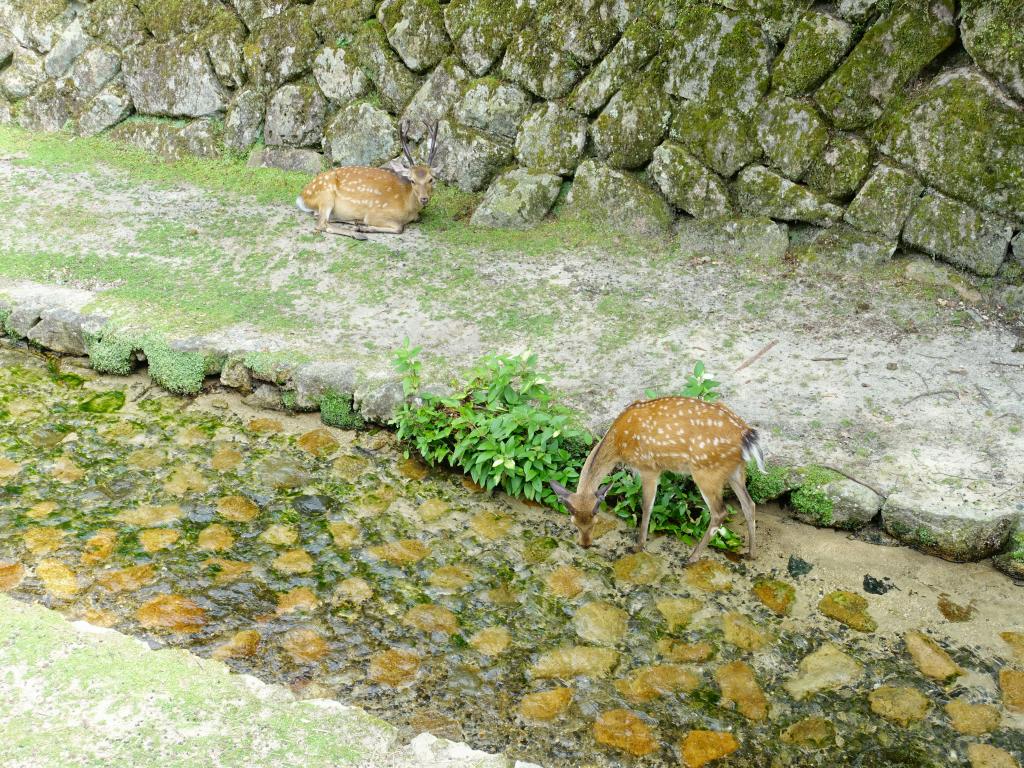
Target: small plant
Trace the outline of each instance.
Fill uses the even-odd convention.
[[[362,417],[353,409],[353,398],[349,395],[343,395],[333,392],[328,392],[323,395],[319,403],[322,422],[327,425],[346,430],[358,430],[365,428],[365,423]]]
[[[718,389],[721,383],[706,376],[704,361],[697,360],[695,364],[692,373],[688,375],[684,385],[675,395],[700,399],[709,402],[713,402],[721,398]],[[661,397],[665,394],[648,388],[645,392],[646,397],[651,398]]]

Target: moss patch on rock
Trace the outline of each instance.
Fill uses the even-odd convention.
[[[650,161],[654,150],[662,141],[672,115],[669,99],[654,81],[643,79],[625,87],[615,95],[591,126],[591,134],[598,157],[614,168],[633,169],[642,167]]]
[[[524,120],[516,137],[515,150],[516,157],[520,164],[532,170],[565,175],[572,174],[582,158],[587,139],[587,123],[579,114],[556,102],[550,102],[536,107]]]
[[[760,158],[761,151],[749,114],[693,102],[687,102],[677,107],[670,131],[670,137],[679,141],[707,166],[724,177],[730,177],[744,166]]]
[[[584,219],[601,220],[612,228],[628,232],[633,231],[648,235],[666,234],[673,219],[670,207],[663,197],[639,178],[626,172],[611,169],[592,160],[587,160],[579,167],[567,203],[567,213]]]
[[[833,199],[844,199],[855,193],[864,181],[871,168],[871,150],[867,142],[854,134],[846,133],[835,133],[831,137],[826,148],[811,162],[803,181],[811,188],[824,194]]]
[[[772,76],[772,86],[782,94],[797,95],[808,93],[824,81],[847,53],[853,43],[853,31],[850,25],[828,14],[814,11],[805,14],[794,27],[781,54],[775,60]]]
[[[731,213],[731,205],[726,187],[722,180],[702,164],[680,145],[674,142],[665,142],[657,148],[647,171],[669,201],[677,208],[697,218],[711,218]]]
[[[755,131],[767,163],[792,180],[798,180],[814,160],[821,155],[829,138],[827,127],[811,104],[786,97],[773,96],[766,99],[761,108]]]
[[[753,165],[746,168],[740,173],[732,187],[738,205],[746,212],[788,221],[799,221],[811,223],[834,222],[842,216],[842,209],[828,202],[826,198],[806,187],[795,183],[762,166]]]

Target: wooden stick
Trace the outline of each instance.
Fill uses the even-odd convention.
[[[834,466],[822,464],[822,467],[837,473],[858,484],[871,490],[884,499],[888,496],[884,493],[879,489],[861,480]]]
[[[778,342],[777,340],[773,340],[752,356],[747,359],[738,366],[734,372],[738,372],[751,365],[754,363],[775,346]]]
[[[937,390],[925,392],[915,396],[901,404],[905,406],[918,399],[930,396],[945,394],[949,394],[955,396],[959,399],[960,395],[957,391],[949,389],[945,389],[941,390]]]
[[[993,360],[989,360],[991,364],[1008,367],[1024,368],[1024,364],[1011,363]]]
[[[847,360],[849,358],[846,356],[838,356],[836,357],[819,357],[811,358],[810,361],[820,362],[843,361]]]

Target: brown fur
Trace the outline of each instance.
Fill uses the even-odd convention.
[[[637,550],[645,547],[649,520],[661,473],[667,471],[691,475],[709,507],[711,519],[708,529],[690,557],[691,563],[699,558],[713,531],[721,525],[726,515],[723,493],[725,484],[729,483],[740,502],[747,522],[749,557],[756,557],[754,504],[746,490],[742,440],[752,429],[724,405],[684,397],[665,397],[631,404],[615,420],[604,437],[592,450],[583,468],[576,492],[572,493],[552,482],[552,486],[569,508],[580,534],[580,544],[585,547],[590,546],[596,514],[607,488],[598,489],[599,482],[619,465],[631,468],[641,477],[643,488],[643,509],[639,528]]]

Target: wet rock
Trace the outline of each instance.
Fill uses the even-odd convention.
[[[235,522],[250,522],[258,516],[260,511],[258,506],[248,498],[238,495],[220,497],[217,502],[217,513],[224,519]]]
[[[733,183],[733,192],[740,208],[750,214],[768,216],[777,219],[813,223],[830,223],[839,220],[843,213],[842,209],[828,201],[825,197],[805,186],[793,182],[761,165],[752,165],[744,169]]]
[[[995,275],[1004,261],[1013,232],[1013,227],[1007,220],[973,209],[969,206],[933,191],[928,191],[913,207],[903,229],[902,238],[904,243],[982,276]]]
[[[572,189],[567,200],[567,211],[582,217],[599,220],[617,230],[649,236],[664,235],[671,225],[673,215],[667,202],[661,195],[638,178],[622,171],[611,169],[592,160],[585,160],[577,170]]]
[[[368,548],[369,553],[394,565],[410,565],[418,562],[430,554],[430,547],[416,540],[400,540]]]
[[[1010,647],[1014,660],[1019,664],[1024,665],[1024,633],[1007,631],[1000,633],[1001,639]]]
[[[825,526],[848,530],[858,530],[874,519],[880,510],[884,499],[872,490],[833,471],[812,465],[793,472],[796,485],[790,497],[790,504],[796,517],[806,523],[820,527]],[[819,234],[813,241],[815,250],[823,255],[861,263],[882,263],[890,259],[896,243],[888,241],[873,243],[874,238],[840,227],[832,227]],[[881,252],[871,253],[876,248]]]
[[[1020,764],[1014,756],[1005,750],[988,744],[970,744],[967,749],[967,754],[971,764],[971,768],[1020,768]]]
[[[339,457],[333,462],[332,467],[333,472],[349,483],[353,483],[366,473],[368,467],[368,463],[366,459],[360,457],[349,455],[344,455]]]
[[[507,586],[507,585],[484,591],[480,595],[481,599],[487,602],[502,606],[512,606],[517,605],[520,601],[520,595],[518,591]]]
[[[234,544],[234,537],[230,530],[225,526],[221,524],[212,524],[200,532],[197,541],[197,546],[201,549],[218,552],[230,549]]]
[[[430,470],[429,466],[415,456],[407,459],[399,465],[398,469],[399,473],[410,480],[419,481],[424,480],[429,474]]]
[[[770,97],[762,104],[755,132],[768,164],[790,179],[796,180],[802,177],[813,161],[822,154],[829,139],[828,128],[813,107],[800,101],[784,97]]]
[[[16,589],[24,579],[25,575],[25,567],[19,562],[7,563],[0,562],[0,592],[10,591]]]
[[[85,477],[85,471],[66,456],[62,456],[55,461],[51,469],[50,474],[61,483],[75,483]]]
[[[836,689],[857,682],[864,674],[863,666],[831,643],[824,643],[820,648],[802,659],[799,665],[798,673],[782,685],[794,699],[800,700],[819,691]]]
[[[208,484],[197,467],[190,465],[184,465],[174,470],[164,485],[165,492],[172,497],[179,497],[192,492],[203,493],[208,489]]]
[[[613,645],[622,640],[628,627],[629,616],[626,612],[611,604],[602,602],[592,602],[581,607],[576,613],[573,620],[577,635],[585,641],[601,645]]]
[[[136,617],[142,627],[147,629],[166,630],[177,633],[192,633],[200,631],[206,623],[206,612],[191,600],[174,594],[164,594],[147,601],[136,611]]]
[[[124,592],[134,592],[153,582],[156,577],[156,570],[153,564],[145,564],[102,573],[96,576],[96,582],[111,592],[115,593]]]
[[[173,546],[178,540],[180,536],[180,532],[172,529],[148,529],[139,532],[138,537],[140,544],[146,552],[153,553]]]
[[[543,536],[545,537],[528,538],[523,547],[523,555],[524,559],[528,564],[535,565],[547,561],[558,547],[558,540],[552,537]]]
[[[13,461],[4,457],[0,457],[0,480],[6,481],[14,478],[22,471],[23,465]]]
[[[340,522],[333,522],[328,525],[328,529],[331,534],[334,545],[338,548],[344,550],[350,549],[359,541],[361,534],[360,529],[356,526],[348,523]]]
[[[296,5],[270,19],[264,19],[254,26],[243,48],[245,66],[253,85],[264,90],[275,88],[310,71],[318,46],[318,36],[311,22],[310,6]]]
[[[489,541],[493,541],[506,537],[512,528],[513,521],[510,517],[491,511],[482,511],[469,520],[469,526],[478,536]]]
[[[835,728],[829,720],[821,717],[811,716],[794,723],[783,731],[781,738],[784,743],[795,744],[807,748],[823,749],[835,745]]]
[[[924,719],[930,707],[929,699],[916,689],[908,687],[902,687],[885,685],[873,690],[868,697],[873,712],[904,727],[910,724]]]
[[[323,637],[315,631],[310,629],[299,628],[287,632],[281,642],[281,647],[295,662],[315,662],[324,658],[330,651],[329,645]]]
[[[811,572],[813,565],[796,556],[791,555],[788,560],[787,571],[792,577],[797,578]]]
[[[709,642],[688,643],[668,638],[660,638],[656,644],[656,652],[669,661],[683,663],[694,663],[706,661],[714,657],[716,650]]]
[[[245,658],[253,656],[257,653],[261,639],[259,632],[252,630],[242,630],[233,635],[228,641],[216,647],[211,654],[214,659],[223,660],[230,658]]]
[[[339,582],[333,597],[337,601],[350,602],[358,605],[370,599],[373,595],[372,587],[364,580],[358,577],[352,577]]]
[[[281,420],[263,417],[253,419],[248,422],[247,427],[250,431],[260,434],[274,434],[282,432],[284,428]]]
[[[646,702],[665,695],[677,692],[690,693],[699,687],[701,680],[699,674],[677,664],[661,664],[633,669],[627,678],[614,681],[615,688],[629,701],[637,704]]]
[[[941,682],[960,675],[964,672],[952,659],[935,641],[918,631],[909,631],[903,636],[908,651],[921,674]]]
[[[551,720],[562,714],[572,702],[573,694],[571,689],[562,687],[525,695],[520,702],[518,710],[521,716],[529,720]]]
[[[31,328],[26,335],[28,339],[51,351],[71,355],[85,355],[86,351],[82,328],[84,317],[76,312],[58,308],[43,310],[40,315],[40,321]]]
[[[960,699],[954,699],[946,704],[945,710],[950,719],[952,727],[958,732],[967,735],[978,736],[995,731],[999,728],[1001,717],[998,707],[988,704],[972,704]]]
[[[52,527],[37,527],[26,530],[22,535],[22,540],[28,552],[37,558],[60,549],[65,535],[62,530]]]
[[[450,635],[457,634],[459,630],[458,619],[451,611],[441,606],[429,604],[415,606],[408,611],[403,618],[402,623],[416,628],[427,633],[441,632]]]
[[[48,501],[42,501],[30,507],[26,514],[29,518],[36,519],[41,519],[47,517],[60,507],[56,502]],[[1,473],[0,479],[3,479]]]
[[[339,446],[339,442],[329,430],[320,428],[309,431],[298,438],[297,444],[300,448],[316,457],[323,457],[328,456],[337,450]]]
[[[785,582],[774,579],[758,579],[754,584],[752,590],[754,594],[760,601],[777,615],[782,616],[789,615],[795,598],[795,590],[793,586]]]
[[[684,580],[692,587],[708,592],[727,592],[732,590],[732,573],[727,567],[716,560],[706,558],[684,568]]]
[[[129,525],[140,526],[156,526],[165,525],[180,520],[184,514],[179,505],[172,504],[158,506],[144,505],[132,510],[127,510],[117,515],[114,519]]]
[[[682,740],[679,745],[683,765],[687,768],[699,768],[711,762],[735,752],[741,746],[732,733],[706,730],[690,730]]]
[[[651,159],[655,149],[665,136],[672,113],[669,98],[654,84],[646,79],[626,86],[613,96],[599,116],[591,125],[590,131],[596,154],[604,163],[613,168],[630,170],[644,167]]]
[[[259,476],[263,483],[276,489],[289,488],[297,488],[309,481],[309,475],[301,463],[287,458],[269,456],[260,463],[259,470]]]
[[[488,188],[484,198],[474,211],[471,221],[476,226],[510,229],[525,229],[536,225],[547,215],[559,194],[562,184],[561,176],[545,173],[533,173],[524,169],[515,169],[498,177]]]
[[[61,599],[70,599],[76,595],[80,589],[77,576],[72,570],[59,561],[52,559],[44,559],[38,563],[35,569],[35,575],[42,583],[47,592],[54,597]]]
[[[749,665],[741,661],[735,661],[717,668],[715,676],[722,693],[722,706],[732,705],[743,715],[754,722],[766,719],[768,712],[768,703]]]
[[[870,27],[841,66],[827,79],[815,96],[819,105],[836,126],[845,130],[864,127],[880,117],[883,111],[911,79],[956,39],[955,6],[953,0],[931,0],[927,3],[899,5]]]
[[[326,159],[322,154],[311,149],[304,149],[288,147],[264,147],[251,153],[247,161],[247,167],[277,168],[283,170],[304,173],[314,175],[324,170]]]
[[[458,125],[450,120],[444,120],[439,124],[438,135],[437,164],[441,166],[440,179],[457,186],[462,190],[471,192],[483,189],[504,165],[512,161],[513,149],[510,142],[496,140],[478,131]]]
[[[770,632],[759,630],[748,617],[738,612],[728,612],[723,615],[722,620],[725,640],[739,648],[750,651],[760,650],[771,643],[774,639]]]
[[[981,3],[963,4],[960,27],[963,44],[979,67],[992,76],[1019,98],[1024,100],[1024,57],[1019,42],[1009,30],[1024,28],[1024,7],[1014,3]]]
[[[612,649],[581,646],[571,646],[547,652],[541,655],[530,669],[530,676],[537,679],[565,679],[578,676],[599,677],[608,676],[620,657],[617,652]]]
[[[118,616],[112,612],[101,609],[87,609],[80,614],[81,620],[97,627],[108,628],[112,628],[118,624],[120,620]]]
[[[472,582],[475,576],[474,572],[465,566],[455,565],[438,567],[429,577],[428,582],[430,585],[444,589],[455,590],[463,588]]]
[[[803,15],[793,28],[781,53],[774,62],[772,76],[772,86],[783,94],[797,95],[809,92],[822,83],[843,59],[854,41],[854,32],[849,24],[826,13],[810,11]]]
[[[250,572],[254,568],[251,563],[217,557],[208,558],[202,562],[202,566],[210,570],[214,578],[214,582],[219,585],[231,582],[240,578]]]
[[[320,51],[313,62],[313,74],[323,94],[332,101],[343,104],[362,97],[369,91],[370,82],[360,67],[352,50],[348,48],[327,46]]]
[[[515,154],[519,163],[532,172],[540,172],[565,176],[573,173],[581,161],[587,140],[587,124],[585,118],[557,102],[548,102],[535,107],[524,119],[516,137]]]
[[[313,570],[314,562],[308,553],[304,550],[300,549],[290,550],[275,558],[271,566],[277,571],[284,574],[296,574],[307,573]]]
[[[708,169],[680,145],[673,142],[665,142],[656,149],[647,171],[665,196],[673,206],[697,218],[712,218],[729,214],[732,208],[725,185],[720,178]]]
[[[877,627],[877,622],[867,613],[868,603],[866,599],[856,594],[841,590],[837,590],[825,596],[819,603],[818,608],[825,615],[862,632],[873,632]]]
[[[866,593],[877,595],[883,595],[895,587],[887,577],[883,577],[883,579],[878,579],[874,578],[869,575],[864,575],[863,588]]]
[[[469,644],[480,653],[487,656],[497,656],[504,652],[511,643],[511,636],[506,628],[498,626],[481,629],[469,638]]]
[[[396,687],[412,682],[415,678],[419,669],[421,658],[418,654],[398,649],[393,649],[376,654],[371,659],[368,672],[369,679],[375,682]]]
[[[956,623],[969,621],[974,616],[975,610],[973,602],[966,606],[960,605],[950,600],[948,595],[942,593],[937,600],[937,607],[947,621]]]
[[[647,552],[641,552],[628,554],[618,559],[613,565],[613,571],[616,581],[622,584],[633,585],[648,585],[653,584],[660,580],[664,573],[664,562],[656,556]]]
[[[408,104],[421,85],[421,79],[408,70],[401,60],[390,47],[385,31],[379,23],[372,22],[362,26],[355,39],[352,48],[364,71],[376,87],[383,107],[392,114],[400,114]]]
[[[335,165],[364,165],[377,166],[390,160],[401,152],[397,124],[393,117],[385,111],[367,102],[353,102],[342,107],[329,122],[323,134],[323,148]]]
[[[104,528],[94,533],[85,543],[81,559],[82,565],[95,565],[108,559],[113,553],[117,540],[117,530],[109,528]]]
[[[229,471],[239,466],[243,460],[242,454],[236,450],[231,448],[222,447],[216,450],[211,458],[211,467],[215,470],[221,472]]]
[[[1005,668],[1000,671],[999,680],[1004,706],[1010,712],[1024,713],[1024,670],[1018,670]]]
[[[696,599],[688,598],[664,598],[656,601],[655,606],[666,622],[668,632],[672,632],[678,627],[684,628],[688,626],[694,614],[701,609],[702,603]]]
[[[604,712],[599,715],[593,727],[594,738],[597,742],[626,752],[635,756],[644,756],[657,750],[659,746],[649,726],[638,716],[626,710],[617,709]]]

